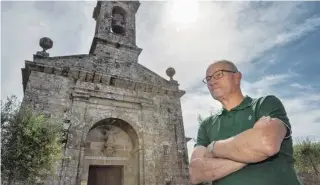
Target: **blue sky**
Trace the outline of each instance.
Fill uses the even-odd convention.
[[[197,115],[207,116],[211,110],[216,110],[220,108],[220,104],[212,99],[205,85],[201,82],[207,67],[212,60],[227,59],[235,62],[243,74],[242,88],[244,93],[249,96],[256,97],[272,94],[278,96],[283,102],[287,110],[292,126],[294,139],[309,137],[320,141],[320,77],[318,73],[320,66],[320,2],[215,2],[187,0],[183,1],[150,2],[142,1],[136,17],[137,35],[137,45],[143,49],[139,62],[167,79],[164,71],[170,66],[175,68],[177,74],[173,77],[180,83],[180,88],[186,90],[186,95],[181,99],[186,135],[190,137],[195,137],[198,126]],[[32,60],[33,54],[40,50],[38,44],[40,37],[47,36],[54,40],[53,48],[48,51],[51,56],[83,54],[88,54],[92,40],[95,24],[91,14],[96,3],[92,1],[74,2],[1,2],[1,97],[3,98],[11,94],[15,94],[22,98],[21,71],[25,60]],[[190,151],[193,143],[188,144]]]

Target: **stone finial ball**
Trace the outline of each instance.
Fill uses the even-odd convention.
[[[166,74],[171,78],[175,75],[175,69],[171,67],[170,67],[166,70]]]
[[[48,49],[52,48],[53,44],[53,42],[50,38],[46,37],[44,37],[40,39],[39,44],[44,50],[48,50]]]

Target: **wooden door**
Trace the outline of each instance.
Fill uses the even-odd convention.
[[[89,169],[88,185],[122,185],[122,166],[90,166]]]

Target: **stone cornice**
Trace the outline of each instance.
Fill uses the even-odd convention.
[[[130,50],[134,51],[139,54],[142,52],[142,49],[136,46],[132,46],[124,44],[113,42],[109,40],[103,39],[99,37],[95,37],[95,39],[94,37],[95,41],[102,42],[100,43],[108,44],[112,46],[114,46],[118,44],[119,46],[117,47],[125,48],[123,49]]]
[[[90,82],[77,82],[74,89],[72,93],[72,98],[75,100],[85,101],[92,104],[107,105],[118,106],[123,108],[138,109],[141,107],[149,108],[153,108],[155,106],[154,102],[151,98],[145,97],[140,94],[132,93],[128,93],[128,91],[125,93],[119,93],[117,92],[118,88],[103,88],[103,86],[95,85],[86,85],[91,83]],[[99,88],[102,87],[101,89]]]
[[[151,84],[142,82],[134,81],[116,76],[109,75],[105,74],[102,74],[98,72],[86,71],[84,69],[70,68],[71,67],[60,68],[52,66],[47,66],[42,63],[40,63],[29,61],[25,61],[25,67],[26,68],[22,69],[23,73],[23,78],[25,82],[26,82],[31,71],[35,71],[42,72],[49,74],[54,74],[60,76],[62,76],[76,80],[80,80],[80,81],[92,83],[105,85],[129,90],[146,93],[154,95],[164,96],[164,95],[176,97],[181,98],[185,93],[185,91],[173,89],[165,88],[158,85]]]
[[[138,63],[125,63],[114,60],[107,57],[103,57],[96,55],[93,54],[89,55],[78,55],[66,56],[48,57],[34,56],[33,64],[44,66],[52,66],[56,68],[74,68],[82,70],[89,71],[101,74],[106,74],[114,76],[121,76],[122,78],[131,79],[134,81],[138,81],[144,82],[150,84],[157,85],[167,89],[172,89],[179,90],[179,84],[171,80],[169,81],[157,74],[151,71],[144,66]]]

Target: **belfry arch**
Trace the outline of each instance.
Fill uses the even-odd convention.
[[[138,134],[131,125],[122,119],[114,118],[109,118],[98,121],[89,130],[86,137],[85,142],[83,161],[83,169],[81,181],[87,181],[87,185],[102,184],[107,184],[111,183],[117,185],[121,185],[125,184],[132,185],[137,185],[140,181],[140,149]],[[97,180],[102,181],[104,182],[98,182]]]

